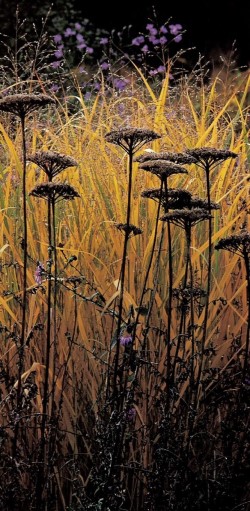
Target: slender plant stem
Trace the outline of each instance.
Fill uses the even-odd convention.
[[[22,145],[23,170],[22,181],[22,187],[23,209],[23,238],[22,242],[23,252],[23,281],[22,304],[22,321],[21,326],[20,345],[19,354],[18,375],[17,398],[17,410],[19,410],[20,406],[21,397],[22,377],[24,362],[24,354],[25,338],[26,324],[27,292],[27,261],[28,257],[27,248],[27,215],[26,192],[26,167],[27,163],[26,148],[25,123],[25,116],[21,116]],[[13,456],[15,457],[16,453],[18,434],[19,427],[18,422],[15,426],[13,445]]]
[[[248,364],[249,351],[250,335],[250,276],[249,257],[247,251],[245,251],[244,254],[244,258],[246,269],[246,276],[247,284],[246,293],[248,308],[247,329],[246,334],[245,355],[243,367],[242,380],[244,384],[245,381]]]
[[[129,235],[129,228],[131,212],[132,183],[133,157],[133,152],[132,147],[128,153],[128,171],[129,175],[128,180],[128,193],[127,206],[126,223],[125,236],[123,248],[123,252],[121,268],[119,283],[120,291],[120,297],[119,304],[117,325],[116,336],[116,349],[114,366],[113,387],[113,398],[117,398],[117,384],[118,368],[120,348],[120,335],[122,322],[123,304],[124,295],[125,275],[126,266],[127,250]]]

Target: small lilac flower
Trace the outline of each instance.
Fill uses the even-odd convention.
[[[169,27],[170,33],[173,35],[178,35],[179,33],[182,29],[183,28],[181,24],[170,24]]]
[[[86,48],[86,43],[82,42],[83,43],[77,44],[77,48],[78,50],[82,50],[82,49]]]
[[[120,345],[125,346],[127,346],[131,344],[132,342],[132,336],[120,336]]]
[[[73,29],[69,27],[65,30],[64,35],[65,37],[69,37],[75,35],[76,32],[73,30],[71,30]]]
[[[51,63],[51,65],[53,68],[57,68],[60,67],[61,62],[59,61],[55,61]]]
[[[137,46],[139,46],[144,43],[145,39],[144,36],[138,36],[132,40],[132,45]]]
[[[79,73],[82,74],[87,74],[87,72],[83,66],[80,66],[79,69]]]
[[[37,267],[35,271],[35,280],[37,284],[41,285],[42,281],[42,276],[44,272],[44,267],[42,263],[38,261]]]
[[[58,48],[54,53],[55,57],[59,59],[63,57],[63,52],[61,48]]]
[[[159,44],[160,40],[153,35],[150,35],[148,39],[149,39],[150,42],[154,45],[155,45]]]
[[[165,36],[161,36],[159,40],[161,42],[159,43],[163,45],[167,43],[167,38]]]
[[[110,64],[107,62],[102,62],[102,65],[101,63],[100,68],[104,71],[108,71],[106,70],[110,68]]]
[[[175,43],[176,42],[177,43],[181,41],[182,39],[182,35],[180,34],[178,35],[174,38]]]
[[[167,32],[168,34],[168,31],[166,27],[164,26],[166,25],[164,25],[160,27],[160,33],[166,34]]]
[[[124,79],[116,78],[118,79],[114,79],[114,87],[120,91],[123,91],[126,87],[126,86],[128,83],[128,81]]]
[[[82,42],[84,42],[84,38],[82,34],[78,33],[76,36],[77,41],[81,43]]]
[[[147,53],[149,49],[148,47],[149,46],[145,44],[141,49],[141,50],[143,53]]]
[[[99,42],[99,44],[104,45],[108,44],[109,40],[107,37],[102,37]]]
[[[154,76],[158,74],[158,72],[155,68],[154,70],[150,70],[149,73],[151,76]]]
[[[55,34],[53,38],[55,43],[60,43],[62,40],[62,35],[60,34]]]
[[[126,411],[128,412],[125,412],[125,417],[127,421],[132,422],[135,420],[136,416],[136,412],[135,408],[131,408]]]
[[[81,24],[77,22],[75,24],[75,29],[78,31],[80,31],[82,28]]]
[[[148,24],[147,23],[146,28],[150,33],[151,35],[155,35],[157,34],[157,30],[154,26],[153,24]]]
[[[158,67],[157,70],[158,73],[165,73],[166,71],[166,69],[164,65],[162,65]]]
[[[96,82],[98,81],[94,82],[93,87],[94,85],[94,90],[99,91],[101,87],[101,86],[100,82]]]
[[[94,50],[92,47],[86,47],[86,53],[89,54],[93,54]]]
[[[50,91],[56,93],[54,92],[58,92],[59,88],[59,86],[55,84],[52,84],[50,88]]]

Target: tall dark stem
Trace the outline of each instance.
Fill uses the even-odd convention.
[[[167,307],[168,322],[167,327],[167,380],[170,381],[171,359],[171,334],[172,312],[172,308],[173,286],[173,272],[172,251],[171,228],[171,224],[169,220],[167,220],[167,228],[168,250],[168,255],[169,269],[168,273],[169,281],[169,289]],[[165,195],[165,204],[166,204],[165,208],[166,214],[169,210],[168,205],[169,196],[168,198],[168,189],[167,178],[164,179]]]
[[[48,282],[47,301],[47,324],[46,341],[45,364],[44,393],[42,405],[41,437],[40,449],[38,457],[40,468],[37,478],[36,496],[37,502],[37,510],[43,509],[43,492],[45,476],[46,444],[45,432],[47,421],[47,412],[49,397],[49,374],[50,360],[51,338],[51,313],[52,291],[51,271],[52,259],[52,236],[51,213],[51,202],[49,198],[48,203],[48,252],[47,275]]]
[[[124,294],[125,274],[126,266],[127,250],[129,235],[129,228],[131,212],[132,183],[133,157],[133,150],[131,147],[128,152],[128,170],[129,174],[128,183],[128,193],[127,206],[126,223],[125,236],[123,248],[123,252],[121,268],[119,283],[120,291],[120,297],[119,304],[117,325],[116,336],[116,348],[114,368],[113,387],[113,397],[116,398],[117,396],[117,381],[118,369],[120,346],[120,335],[122,322],[123,302]]]
[[[203,330],[201,345],[200,363],[198,372],[197,381],[197,398],[198,400],[199,387],[204,361],[204,353],[206,340],[208,319],[209,306],[211,283],[211,272],[212,250],[212,217],[210,216],[208,220],[208,254],[207,277],[207,283],[206,296],[204,317]],[[206,177],[207,196],[208,206],[208,211],[211,216],[211,208],[210,185],[210,178],[209,180],[210,166],[208,162],[205,167]]]
[[[242,381],[245,382],[248,364],[249,351],[250,335],[250,274],[249,259],[248,252],[244,250],[244,258],[246,269],[246,276],[247,284],[246,293],[248,308],[247,328],[246,335],[245,355],[243,368]]]
[[[21,378],[23,372],[24,358],[25,333],[26,329],[27,286],[27,216],[26,191],[26,166],[27,162],[26,151],[25,120],[24,114],[21,118],[22,144],[23,171],[22,182],[23,215],[23,238],[22,242],[23,252],[23,281],[22,304],[22,318],[19,353],[18,374],[17,401],[17,411],[20,407],[22,381]],[[15,458],[17,443],[18,431],[19,427],[18,422],[15,427],[13,445],[13,455]]]

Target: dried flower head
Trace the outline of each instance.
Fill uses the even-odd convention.
[[[30,195],[50,201],[55,203],[64,200],[72,200],[77,197],[81,197],[78,193],[71,185],[63,183],[53,183],[45,183],[37,185],[30,193]]]
[[[189,164],[196,163],[196,159],[190,155],[184,153],[162,152],[156,152],[152,151],[148,152],[145,151],[144,154],[142,154],[138,156],[133,160],[137,162],[143,163],[147,161],[159,160],[165,160],[170,161],[174,163],[183,165],[184,164]]]
[[[232,252],[237,254],[242,257],[248,257],[250,253],[250,234],[247,230],[243,230],[240,234],[233,235],[223,238],[215,245],[215,249],[217,250],[224,249]]]
[[[151,172],[151,173],[156,175],[161,179],[165,179],[171,175],[176,174],[186,174],[188,173],[186,169],[180,165],[178,164],[174,164],[174,163],[167,160],[157,160],[147,161],[138,166],[140,167],[139,168],[143,170]]]
[[[111,131],[105,135],[105,139],[109,142],[118,145],[124,149],[127,153],[131,153],[133,154],[141,148],[146,143],[156,139],[160,138],[161,136],[152,130],[140,128],[122,128],[120,129]]]
[[[211,218],[211,216],[207,210],[199,208],[190,209],[186,208],[178,210],[178,209],[173,212],[167,213],[162,217],[161,216],[160,220],[165,221],[169,221],[185,229],[189,227],[193,226],[201,221]]]
[[[117,229],[126,233],[127,232],[129,237],[135,236],[141,234],[142,234],[143,231],[139,228],[132,224],[115,223],[114,225]]]
[[[73,158],[69,156],[52,151],[39,151],[34,154],[28,156],[28,160],[36,164],[45,172],[49,179],[49,181],[58,174],[62,171],[69,167],[77,166],[77,161]]]
[[[227,150],[221,150],[214,148],[205,147],[201,148],[187,149],[186,153],[191,156],[196,160],[196,164],[201,167],[207,170],[211,169],[215,167],[223,161],[230,158],[236,158],[237,154],[231,151]]]
[[[173,187],[168,190],[168,202],[167,206],[171,209],[173,203],[175,208],[179,207],[180,209],[184,207],[188,207],[191,199],[191,194],[189,191],[179,188],[174,189]],[[166,204],[165,197],[161,192],[161,189],[157,189],[151,188],[152,189],[147,189],[142,192],[141,196],[145,198],[150,198],[154,200],[158,200],[161,199],[161,204],[165,207]]]
[[[49,96],[45,94],[13,94],[15,95],[10,95],[0,99],[0,111],[8,112],[20,117],[20,118],[24,118],[24,117],[32,112],[49,104],[55,104],[55,100]]]
[[[124,346],[128,346],[132,344],[132,336],[130,335],[126,335],[128,336],[120,336],[120,345]]]

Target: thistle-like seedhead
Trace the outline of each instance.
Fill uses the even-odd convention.
[[[45,183],[37,185],[29,194],[29,195],[49,201],[56,203],[62,200],[72,200],[80,196],[76,190],[70,185],[65,183],[56,183],[48,182],[50,183]]]
[[[164,180],[168,177],[174,174],[187,174],[188,172],[185,168],[178,164],[174,164],[174,163],[167,160],[160,160],[162,159],[158,160],[147,161],[139,165],[139,169],[141,169],[150,172],[155,175],[157,175],[160,179]]]
[[[146,143],[159,138],[162,136],[152,130],[148,129],[138,128],[134,128],[124,128],[113,130],[105,135],[105,139],[109,142],[117,145],[124,149],[128,154],[131,153],[133,154],[141,148]]]
[[[175,211],[166,213],[165,215],[160,218],[160,220],[165,221],[169,221],[185,229],[188,227],[191,227],[204,220],[211,218],[211,216],[206,209],[198,208],[188,209],[187,207],[182,209],[176,209]]]
[[[218,250],[224,249],[237,254],[242,257],[245,257],[250,255],[250,233],[246,230],[242,230],[242,232],[241,233],[222,238],[215,246],[215,249]]]
[[[141,163],[143,163],[147,161],[160,160],[165,160],[178,164],[182,165],[196,163],[196,159],[190,155],[184,153],[162,152],[158,152],[150,151],[140,155],[135,158],[134,161]]]
[[[0,111],[11,113],[21,118],[25,118],[26,115],[28,115],[39,108],[41,108],[50,104],[55,104],[55,100],[49,96],[45,94],[29,94],[18,94],[10,95],[0,99]]]
[[[196,164],[201,167],[207,171],[215,167],[221,163],[221,162],[226,160],[230,158],[236,158],[237,154],[231,151],[227,150],[222,150],[214,148],[206,147],[199,148],[189,149],[185,152],[196,160]]]
[[[114,226],[119,230],[124,232],[125,234],[126,232],[128,233],[128,237],[136,236],[137,235],[142,234],[143,231],[139,228],[132,224],[115,223]]]
[[[28,160],[36,164],[45,172],[48,177],[49,181],[50,181],[57,175],[64,170],[69,167],[73,167],[78,165],[77,161],[73,158],[69,156],[52,151],[38,151],[32,155],[28,156]]]

